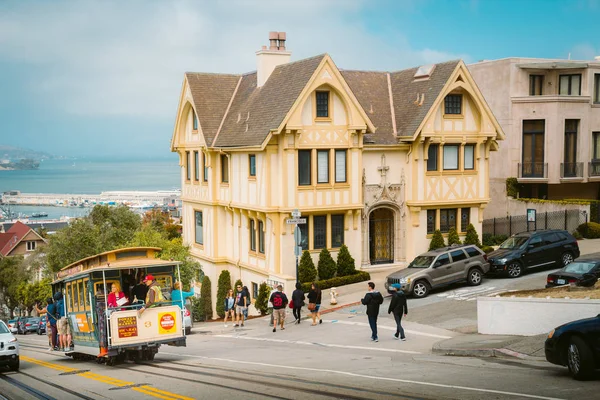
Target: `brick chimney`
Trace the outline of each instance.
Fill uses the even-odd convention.
[[[275,68],[280,65],[288,63],[291,57],[291,52],[286,51],[285,43],[286,41],[286,32],[269,32],[269,47],[263,45],[260,51],[256,52],[257,58],[257,87],[263,86]]]

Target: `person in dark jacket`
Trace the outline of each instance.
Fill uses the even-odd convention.
[[[369,324],[371,328],[372,332],[371,340],[377,342],[378,342],[377,325],[377,319],[379,312],[380,305],[383,303],[383,296],[379,292],[375,290],[375,284],[372,282],[368,282],[368,292],[362,300],[361,298],[361,303],[367,306],[367,313]]]
[[[271,295],[269,301],[272,302],[273,306],[274,319],[273,332],[276,332],[276,327],[279,322],[281,330],[285,330],[284,325],[286,315],[286,311],[285,309],[288,303],[288,299],[286,295],[282,292],[283,288],[281,284],[277,286],[277,291]]]
[[[392,284],[389,291],[392,297],[388,310],[388,314],[393,313],[393,315],[397,325],[397,330],[394,336],[396,340],[400,337],[401,341],[406,341],[404,329],[401,324],[402,316],[406,316],[408,312],[407,301],[405,294],[401,289],[400,284]]]
[[[301,288],[302,286],[298,281],[295,286],[296,288],[292,294],[293,309],[293,313],[295,320],[295,324],[299,324],[301,320],[301,309],[304,305],[305,295]]]

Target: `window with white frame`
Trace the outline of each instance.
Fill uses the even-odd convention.
[[[317,183],[329,183],[329,150],[317,150]]]
[[[473,170],[474,168],[474,152],[475,146],[471,144],[469,144],[464,146],[464,154],[463,158],[464,162],[464,169],[467,170]]]
[[[459,145],[443,145],[443,170],[458,170],[459,166]]]
[[[347,150],[335,150],[335,183],[346,182],[346,176],[347,166],[346,168],[347,154]]]
[[[34,241],[27,241],[26,243],[26,247],[27,251],[34,251],[36,248],[36,242]]]
[[[195,243],[203,245],[203,213],[200,211],[195,211]]]

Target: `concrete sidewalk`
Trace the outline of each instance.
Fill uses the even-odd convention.
[[[470,334],[468,335],[461,335],[435,343],[431,350],[435,354],[454,356],[481,357],[513,357],[535,361],[545,361],[544,348],[544,344],[547,334],[525,337],[521,336],[493,335]]]

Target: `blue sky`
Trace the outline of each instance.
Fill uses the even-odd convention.
[[[169,146],[184,71],[247,72],[255,69],[255,52],[268,42],[268,31],[275,30],[288,32],[288,46],[294,60],[326,52],[330,53],[338,67],[349,69],[394,70],[457,58],[470,62],[514,56],[558,58],[590,59],[600,54],[600,37],[596,28],[600,15],[600,0],[413,0],[379,1],[375,0],[231,1],[108,0],[102,1],[34,1],[0,0],[0,144],[32,148],[62,155],[158,157],[170,157]]]

